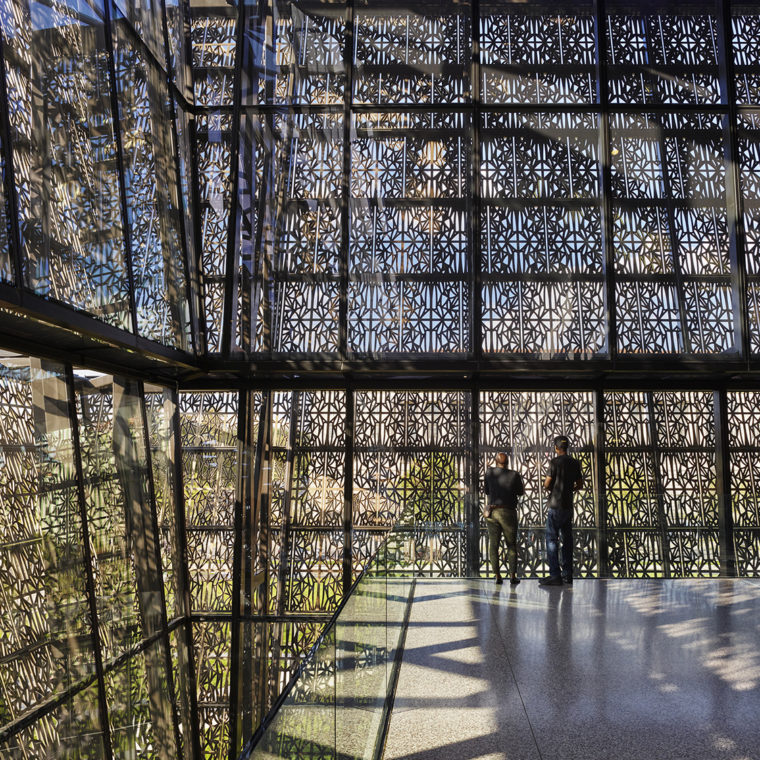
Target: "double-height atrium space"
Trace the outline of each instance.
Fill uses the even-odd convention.
[[[243,758],[462,760],[657,758],[757,759],[760,692],[760,7],[741,1],[500,0],[0,0],[0,758],[18,760],[237,760]],[[555,443],[565,437],[579,468],[562,581],[551,561]],[[502,453],[523,484],[515,516],[516,582],[505,543],[497,550],[485,477]]]

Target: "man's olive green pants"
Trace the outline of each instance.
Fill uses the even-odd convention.
[[[510,576],[516,575],[517,559],[517,513],[515,509],[504,507],[492,509],[491,518],[486,518],[489,538],[489,558],[494,574],[500,576],[499,545],[502,532],[506,540],[508,563]]]

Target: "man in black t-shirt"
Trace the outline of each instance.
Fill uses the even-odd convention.
[[[583,487],[583,482],[580,461],[568,455],[569,439],[561,435],[554,439],[556,457],[551,460],[549,473],[545,479],[544,487],[549,493],[547,504],[546,542],[547,559],[549,566],[549,576],[539,581],[541,585],[562,585],[563,581],[572,585],[572,566],[573,544],[572,521],[573,494]],[[562,566],[560,571],[559,554],[559,536],[562,540]]]
[[[516,585],[520,582],[516,575],[517,553],[517,501],[519,496],[524,494],[524,486],[520,474],[507,468],[507,454],[500,451],[495,458],[495,466],[488,468],[485,478],[486,507],[484,511],[489,537],[489,558],[498,584],[504,582],[500,573],[499,550],[500,537],[503,532],[506,542],[511,585]]]

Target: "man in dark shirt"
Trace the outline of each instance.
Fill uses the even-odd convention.
[[[572,585],[573,536],[572,531],[572,510],[574,493],[583,487],[583,482],[580,461],[568,455],[569,439],[561,435],[554,439],[556,457],[551,460],[549,473],[544,481],[544,489],[549,492],[547,506],[546,541],[547,559],[549,566],[549,576],[539,581],[541,585],[562,585],[563,581]],[[562,566],[560,570],[558,545],[560,536],[562,541]]]
[[[513,470],[507,468],[507,454],[500,451],[495,458],[495,466],[488,468],[485,478],[486,507],[484,511],[489,537],[489,558],[498,584],[504,583],[500,573],[499,550],[500,537],[503,532],[506,541],[511,585],[516,585],[520,582],[516,575],[517,555],[517,498],[524,493],[524,486],[520,474]]]

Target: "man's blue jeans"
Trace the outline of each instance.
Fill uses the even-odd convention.
[[[573,544],[572,519],[572,511],[568,509],[549,509],[547,513],[546,532],[546,541],[547,559],[549,566],[549,573],[551,577],[560,577],[560,574],[567,578],[572,578]],[[562,569],[560,573],[559,554],[559,541],[560,535],[562,542]]]

